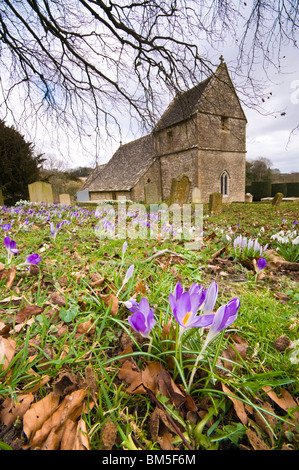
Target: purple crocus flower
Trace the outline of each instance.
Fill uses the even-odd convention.
[[[210,325],[213,321],[214,315],[197,315],[197,313],[202,304],[202,299],[201,295],[197,293],[193,294],[186,291],[180,297],[174,307],[172,302],[170,302],[174,316],[176,320],[179,324],[182,330],[189,328],[196,327],[205,327]]]
[[[257,267],[258,271],[262,271],[266,267],[267,263],[266,259],[262,258],[259,258],[257,265]]]
[[[7,253],[7,260],[8,264],[11,262],[13,253],[14,254],[16,254],[20,251],[16,248],[16,242],[12,240],[10,240],[12,239],[8,236],[4,238],[4,245],[6,249]]]
[[[193,283],[188,292],[190,297],[194,295],[197,297],[198,309],[201,308],[203,314],[212,314],[217,299],[218,293],[218,286],[214,280],[206,291],[202,287],[195,283]],[[169,296],[169,300],[173,313],[175,312],[177,306],[180,299],[184,293],[184,290],[180,283],[178,282],[175,287],[174,291]]]
[[[231,300],[227,303],[228,304],[220,306],[214,316],[214,318],[209,330],[209,332],[206,339],[205,344],[207,344],[220,332],[224,329],[231,325],[235,320],[237,318],[237,314],[240,306],[240,298],[235,298]]]
[[[26,264],[28,264],[37,265],[41,260],[40,256],[36,253],[32,253],[34,254],[29,255],[26,260]]]
[[[2,225],[1,226],[4,231],[9,231],[11,228],[11,224],[4,224]]]
[[[128,317],[128,321],[130,325],[133,329],[144,337],[147,338],[150,332],[156,323],[154,319],[154,314],[153,309],[150,308],[147,298],[143,297],[140,301],[138,307],[132,315]],[[136,307],[136,303],[135,305],[134,307]]]
[[[8,236],[4,238],[4,244],[6,249],[8,253],[13,253],[15,254],[19,252],[19,251],[16,247],[16,242],[12,240],[10,240],[12,239]]]
[[[134,299],[130,299],[129,301],[125,301],[124,304],[128,310],[129,310],[133,313],[135,313],[139,308],[139,303]]]
[[[125,277],[123,281],[123,284],[127,283],[131,276],[132,276],[134,269],[134,265],[131,265],[128,269],[126,273]]]

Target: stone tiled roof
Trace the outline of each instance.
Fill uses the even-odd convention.
[[[105,168],[106,164],[101,164],[103,165],[98,165],[86,179],[81,189],[84,190],[92,184],[98,177],[101,171]]]
[[[105,168],[97,173],[91,175],[93,178],[86,182],[83,189],[90,191],[127,191],[136,185],[140,178],[151,165],[155,158],[153,136],[151,134],[131,142],[120,146],[106,165]]]
[[[174,124],[182,121],[186,119],[195,113],[196,108],[203,93],[210,81],[212,77],[209,77],[200,83],[189,90],[183,93],[178,94],[173,100],[165,111],[155,127],[155,130],[158,131]]]

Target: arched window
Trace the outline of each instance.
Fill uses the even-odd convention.
[[[223,196],[228,195],[228,175],[226,171],[225,171],[221,174],[220,179],[220,191]]]

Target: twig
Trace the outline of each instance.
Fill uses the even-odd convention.
[[[189,259],[185,257],[185,256],[167,249],[166,249],[159,251],[150,257],[144,260],[143,263],[150,261],[158,257],[162,256],[167,253],[177,256],[184,259]]]

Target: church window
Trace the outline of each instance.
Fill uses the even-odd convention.
[[[229,118],[226,116],[221,116],[221,131],[226,132],[230,131],[229,130]]]
[[[221,194],[225,196],[226,195],[228,194],[228,175],[226,171],[225,171],[221,174],[220,181],[220,190]]]
[[[167,134],[167,142],[168,148],[172,146],[173,140],[173,131],[168,131]]]

